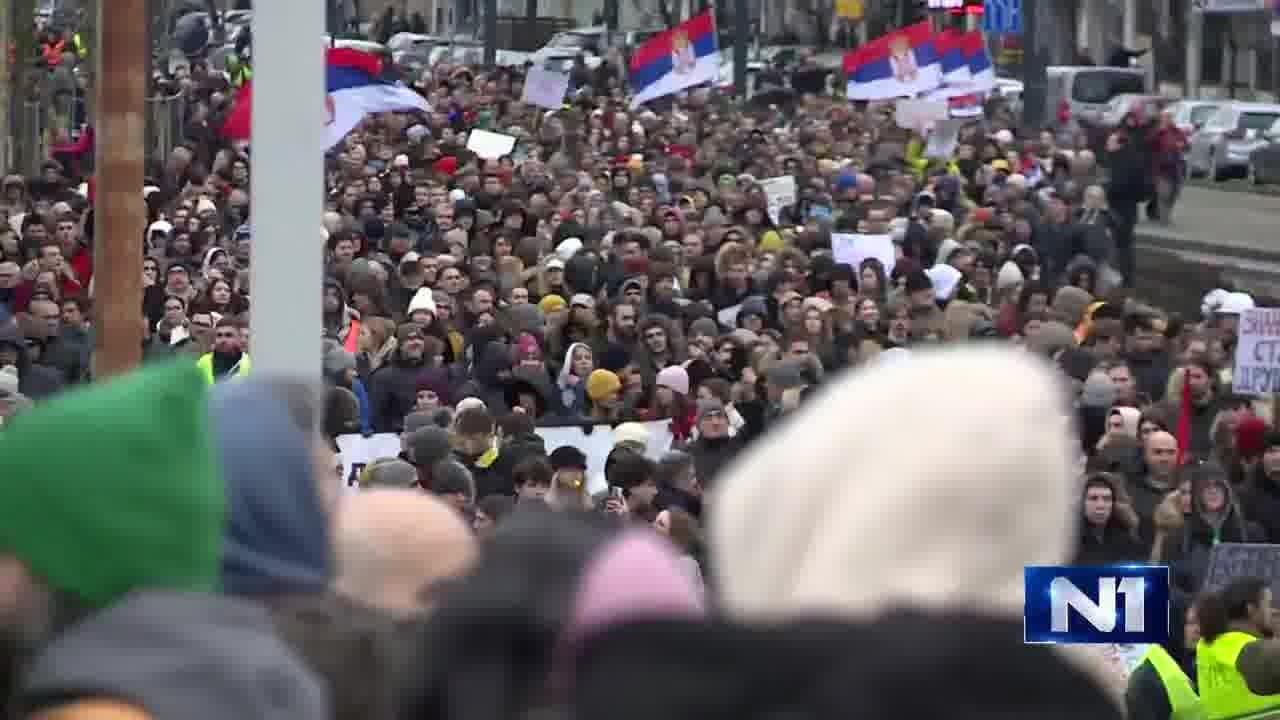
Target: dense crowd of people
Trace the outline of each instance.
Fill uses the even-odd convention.
[[[1255,303],[1245,292],[1210,292],[1197,319],[1164,311],[1135,295],[1133,238],[1141,201],[1167,221],[1177,194],[1163,179],[1179,150],[1166,119],[1135,116],[1102,140],[1021,126],[997,99],[960,131],[954,150],[930,154],[921,133],[895,125],[893,105],[802,93],[789,107],[744,103],[702,87],[631,110],[617,71],[578,75],[561,111],[522,104],[523,69],[436,65],[413,80],[432,112],[371,116],[326,157],[326,212],[298,222],[299,235],[325,244],[322,402],[307,379],[261,377],[252,370],[250,264],[253,234],[248,150],[218,132],[237,84],[198,61],[180,71],[190,107],[182,142],[147,175],[143,370],[121,379],[93,383],[93,178],[61,151],[37,176],[5,175],[0,190],[0,472],[0,578],[9,710],[20,717],[163,718],[204,714],[312,718],[510,717],[547,709],[585,717],[908,717],[1166,718],[1186,704],[1169,680],[1175,667],[1195,696],[1197,639],[1214,678],[1244,673],[1231,691],[1199,689],[1208,714],[1280,707],[1270,636],[1269,591],[1255,578],[1202,594],[1211,549],[1221,542],[1280,542],[1280,436],[1271,399],[1230,392],[1239,315]],[[1023,566],[1166,562],[1174,582],[1174,638],[1131,673],[1128,689],[1091,654],[1021,644]],[[595,486],[582,448],[545,444],[539,426],[608,425],[616,443]],[[399,433],[402,451],[345,477],[337,437]],[[487,159],[468,149],[468,131],[479,127],[518,138],[512,154]],[[894,253],[847,261],[847,236],[891,238]],[[644,421],[666,422],[673,444],[661,454],[648,453]],[[795,178],[795,201],[778,205],[764,187],[778,176]]]

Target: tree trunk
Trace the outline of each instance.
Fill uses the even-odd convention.
[[[13,33],[15,41],[15,62],[11,98],[14,115],[13,132],[16,139],[14,145],[15,162],[22,171],[27,172],[38,169],[37,144],[32,142],[39,130],[35,114],[28,110],[28,102],[33,99],[32,86],[37,80],[37,72],[34,67],[37,46],[34,31],[35,2],[17,2],[13,14]]]

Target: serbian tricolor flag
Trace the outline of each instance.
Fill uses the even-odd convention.
[[[632,109],[649,101],[706,83],[714,82],[718,77],[720,58],[713,12],[711,8],[678,25],[652,37],[633,51],[630,67],[630,82],[633,95]]]
[[[968,58],[966,55],[963,40],[966,33],[953,29],[947,29],[937,34],[935,43],[939,53],[942,78],[943,85],[956,85],[969,82],[971,77]]]
[[[949,31],[939,34],[938,43],[942,48],[944,85],[929,94],[931,99],[950,99],[983,94],[993,89],[995,79],[993,66],[986,48],[985,41],[980,31],[961,32]]]
[[[431,108],[422,96],[407,88],[381,79],[382,70],[381,59],[375,54],[349,48],[328,48],[327,53],[326,83],[327,89],[323,119],[325,128],[324,147],[328,149],[339,143],[346,134],[356,127],[367,114],[418,110],[426,112]],[[222,126],[222,134],[232,140],[249,140],[251,132],[252,80],[245,82],[237,94],[232,108]]]
[[[926,21],[888,33],[860,46],[844,57],[844,68],[848,81],[848,98],[852,100],[880,100],[904,97],[911,97],[937,89],[942,83],[942,69],[934,33]]]

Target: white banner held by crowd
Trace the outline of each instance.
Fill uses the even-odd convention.
[[[779,224],[780,213],[783,208],[793,205],[797,202],[798,194],[797,184],[794,176],[787,175],[758,181],[766,197],[768,215],[775,225]]]
[[[615,443],[613,427],[605,424],[591,426],[537,427],[534,431],[543,439],[547,453],[565,445],[577,447],[587,456],[589,482],[603,477],[605,462]],[[340,435],[336,438],[343,467],[343,492],[358,492],[358,478],[361,471],[368,465],[380,459],[397,457],[401,449],[401,436],[394,433],[379,433],[367,437],[357,434]],[[673,441],[669,420],[641,422],[648,432],[646,455],[657,461],[670,449]],[[602,488],[596,487],[592,491],[597,491]]]
[[[543,67],[533,66],[528,71],[523,89],[522,102],[552,110],[557,110],[562,107],[570,82],[570,74],[558,72]]]
[[[1244,394],[1258,394],[1280,392],[1280,308],[1251,308],[1241,313],[1232,383],[1234,392]]]

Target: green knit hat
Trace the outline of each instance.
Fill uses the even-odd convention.
[[[191,362],[177,362],[156,366],[54,397],[0,429],[0,553],[9,553],[24,561],[31,571],[57,589],[72,593],[93,607],[101,607],[133,589],[215,590],[225,521],[225,494],[213,463],[207,407],[208,383]]]

